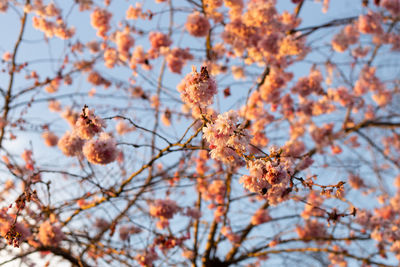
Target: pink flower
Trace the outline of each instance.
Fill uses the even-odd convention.
[[[210,154],[213,159],[221,161],[225,163],[231,163],[236,161],[240,161],[241,156],[246,153],[250,138],[246,130],[241,127],[238,123],[238,115],[236,111],[231,110],[222,114],[218,115],[217,119],[212,123],[208,123],[206,127],[203,128],[203,138],[207,140],[211,149]]]
[[[181,99],[192,107],[196,106],[203,107],[207,106],[212,104],[213,100],[213,96],[217,93],[217,88],[215,80],[210,76],[206,67],[202,67],[200,73],[196,72],[195,67],[192,72],[185,76],[183,80],[177,87],[178,91],[181,92]]]
[[[56,146],[58,142],[58,138],[54,133],[47,131],[42,134],[42,138],[43,138],[46,145],[50,147]]]
[[[250,191],[264,196],[274,205],[285,200],[288,194],[287,188],[290,178],[291,162],[283,160],[279,157],[272,156],[277,153],[271,150],[270,155],[270,159],[256,159],[247,161],[247,166],[251,175],[244,175],[239,179],[239,183],[243,184],[243,187]]]
[[[383,32],[383,30],[381,24],[381,16],[377,13],[375,13],[371,11],[369,11],[367,15],[360,15],[358,21],[358,28],[361,33],[368,34],[379,34]]]
[[[180,209],[178,205],[177,205],[175,201],[168,199],[157,199],[150,204],[150,215],[154,217],[157,217],[161,219],[171,219]]]
[[[199,219],[201,216],[202,215],[201,211],[196,208],[189,208],[189,206],[186,210],[185,215],[194,219]]]
[[[135,130],[135,127],[131,126],[130,126],[126,123],[122,121],[119,121],[116,126],[116,130],[119,135],[123,135]]]
[[[277,54],[279,51],[279,44],[280,38],[281,40],[284,35],[282,33],[278,32],[271,32],[273,33],[263,36],[262,39],[258,42],[257,46],[264,52],[273,54]]]
[[[218,204],[223,204],[226,190],[226,185],[224,181],[220,180],[214,180],[213,182],[209,184],[206,190],[201,190],[203,194],[203,198],[206,200],[211,200]]]
[[[127,225],[120,227],[119,232],[120,239],[124,241],[129,239],[130,235],[136,234],[141,232],[141,230],[140,228],[133,225]]]
[[[31,234],[29,230],[22,224],[14,221],[16,220],[11,216],[7,214],[8,209],[3,207],[0,211],[0,234],[6,239],[8,244],[13,246],[15,247],[19,247],[22,242],[28,238]]]
[[[79,113],[73,110],[69,107],[67,107],[61,115],[73,128],[75,124],[79,117]],[[58,105],[59,101],[57,104],[57,102],[54,104]]]
[[[58,78],[56,78],[52,80],[49,85],[45,87],[45,91],[49,93],[54,93],[58,91],[60,84],[60,79]]]
[[[137,65],[137,64],[141,64],[142,68],[148,70],[152,68],[148,60],[149,60],[148,55],[144,52],[143,47],[139,45],[135,47],[130,60],[130,66],[132,69],[136,69]]]
[[[115,40],[117,45],[117,49],[119,54],[119,58],[123,61],[124,61],[128,60],[129,56],[129,52],[130,48],[134,45],[134,39],[130,36],[129,31],[117,31],[115,36]]]
[[[48,109],[52,112],[57,112],[61,111],[61,105],[59,101],[54,100],[50,100],[48,103]]]
[[[280,98],[280,91],[281,93],[283,87],[285,87],[287,82],[291,80],[293,75],[290,73],[283,72],[278,70],[274,68],[270,72],[270,73],[266,78],[263,84],[261,85],[260,90],[260,95],[262,99],[268,103],[278,103]]]
[[[323,91],[323,87],[322,89],[321,84],[323,80],[322,74],[317,70],[312,70],[309,75],[308,77],[304,77],[300,78],[296,84],[292,89],[293,93],[298,93],[300,96],[305,97],[312,93],[316,93],[319,94]]]
[[[221,231],[221,234],[225,236],[230,242],[235,243],[239,242],[240,240],[240,235],[234,234],[232,231],[231,227],[227,226],[223,226],[220,231]]]
[[[58,142],[58,146],[65,156],[75,156],[81,153],[83,144],[84,142],[79,136],[74,133],[66,132],[63,137],[60,138]]]
[[[149,38],[152,48],[156,49],[160,49],[162,47],[167,47],[171,45],[172,43],[172,42],[168,35],[164,34],[160,32],[151,32],[150,31]]]
[[[142,253],[138,254],[135,256],[135,260],[142,266],[153,266],[153,262],[157,260],[158,258],[158,256],[156,252],[155,251],[154,247],[151,247],[151,248],[147,250]]]
[[[40,242],[45,246],[58,246],[59,244],[65,237],[62,231],[60,226],[53,224],[49,221],[45,221],[40,225],[39,230],[38,237]]]
[[[359,80],[357,80],[354,87],[354,91],[357,96],[361,96],[369,91],[376,92],[380,92],[384,91],[385,87],[384,83],[382,83],[375,73],[376,71],[376,67],[372,67],[365,65],[361,71]]]
[[[111,82],[107,80],[103,77],[97,72],[96,71],[92,71],[88,74],[87,81],[94,85],[98,86],[102,85],[106,88],[108,88],[111,84]]]
[[[3,55],[2,59],[5,61],[8,61],[12,59],[12,54],[9,52],[5,52]]]
[[[171,124],[171,119],[172,115],[170,110],[167,108],[163,113],[161,116],[161,120],[164,125],[166,126],[170,126]]]
[[[143,17],[142,8],[141,4],[137,2],[135,7],[134,8],[131,4],[129,7],[127,11],[126,12],[126,19],[131,20],[135,20],[139,18],[139,17]]]
[[[108,134],[104,132],[100,134],[99,138],[90,140],[86,142],[82,149],[83,153],[89,162],[95,164],[99,164],[103,165],[108,164],[116,160],[118,153],[118,151],[116,147],[116,143],[115,139]]]
[[[321,223],[316,220],[308,220],[307,219],[305,227],[298,226],[296,229],[298,236],[306,242],[308,242],[314,238],[322,238],[327,237],[327,233],[324,224]]]
[[[269,221],[271,220],[271,218],[267,210],[263,209],[258,209],[254,214],[251,219],[251,223],[254,225],[258,225]]]
[[[333,126],[335,126],[331,123],[329,124],[325,124],[320,128],[312,124],[309,128],[310,134],[312,138],[318,146],[326,146],[332,143]]]
[[[385,8],[394,16],[399,16],[400,14],[400,2],[397,0],[381,0],[380,5]]]
[[[106,127],[104,120],[94,115],[94,110],[90,110],[85,106],[79,118],[75,124],[74,130],[77,135],[82,139],[84,140],[88,140],[92,138],[97,134],[103,131],[103,128]]]
[[[167,65],[171,72],[180,74],[183,67],[186,63],[187,60],[192,60],[193,56],[189,53],[189,49],[188,48],[184,49],[178,48],[174,48],[168,53],[166,57]]]
[[[108,68],[113,68],[118,61],[118,57],[116,49],[112,48],[107,48],[104,53],[104,58],[105,66]]]
[[[358,41],[359,36],[359,32],[357,28],[353,25],[348,25],[343,28],[341,32],[335,35],[332,40],[332,46],[335,51],[339,52],[343,52],[350,46],[348,45],[356,44]]]
[[[198,12],[196,12],[191,14],[187,17],[187,21],[185,25],[187,27],[186,28],[190,34],[196,37],[203,37],[207,35],[211,27],[209,22],[208,19]]]
[[[94,28],[97,29],[97,35],[100,37],[105,38],[107,32],[110,28],[110,27],[109,23],[112,16],[112,14],[106,10],[104,9],[96,8],[91,15],[91,23]]]

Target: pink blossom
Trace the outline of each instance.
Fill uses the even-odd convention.
[[[84,140],[88,140],[92,138],[97,134],[98,134],[104,130],[102,129],[106,127],[106,123],[100,118],[95,115],[94,114],[94,110],[90,110],[85,106],[78,120],[76,121],[74,129],[75,133],[82,139]]]
[[[61,111],[61,104],[60,102],[55,100],[52,100],[48,102],[48,109],[52,112],[57,112]]]
[[[58,138],[54,133],[47,131],[42,134],[42,138],[43,138],[46,145],[50,147],[56,146],[58,142]]]
[[[190,207],[186,208],[185,215],[194,219],[198,219],[200,218],[202,214],[201,211],[196,208],[188,208]]]
[[[230,242],[234,243],[238,243],[240,240],[240,235],[237,235],[233,233],[231,227],[227,226],[223,226],[220,231],[222,235],[224,235]]]
[[[292,73],[288,73],[280,71],[274,68],[270,72],[270,73],[266,78],[264,82],[260,87],[260,95],[262,99],[268,103],[278,103],[280,98],[280,91],[281,93],[283,87],[285,87],[286,83],[291,80],[293,76]]]
[[[100,46],[98,42],[96,41],[91,41],[86,44],[86,45],[90,52],[91,53],[93,53],[94,54],[99,52],[100,50]]]
[[[107,48],[104,53],[104,58],[105,66],[108,68],[113,68],[118,61],[118,57],[116,49],[112,48]]]
[[[94,85],[98,86],[102,85],[106,88],[108,88],[111,84],[111,82],[106,79],[99,74],[99,73],[95,71],[92,71],[88,74],[87,81]]]
[[[327,237],[327,234],[326,229],[324,224],[319,222],[316,220],[307,220],[305,225],[304,227],[298,226],[296,229],[297,235],[298,233],[299,238],[304,239],[305,242],[309,242],[311,240],[315,238],[322,238]]]
[[[56,78],[52,80],[49,85],[45,87],[45,91],[51,94],[52,93],[54,93],[58,91],[60,84],[61,79],[57,78]]]
[[[320,128],[314,125],[311,125],[309,128],[310,134],[313,140],[320,146],[326,146],[332,143],[333,125],[332,123],[328,124],[325,124]]]
[[[119,229],[119,235],[121,240],[125,241],[129,239],[130,235],[136,234],[141,232],[141,230],[140,228],[133,225],[124,225],[126,226],[121,226]]]
[[[178,205],[177,205],[175,201],[168,199],[157,199],[150,204],[150,215],[154,217],[157,217],[161,219],[171,219],[180,209]]]
[[[74,34],[75,33],[75,29],[74,28],[70,28],[68,29],[64,22],[61,20],[57,21],[56,23],[47,19],[43,17],[38,17],[34,16],[32,19],[32,24],[34,28],[44,32],[45,36],[49,38],[56,36],[62,39],[67,39],[71,38]]]
[[[332,46],[335,51],[340,52],[344,52],[349,46],[357,43],[358,41],[359,36],[359,32],[355,25],[351,24],[344,27],[341,31],[341,32],[335,35],[332,40]]]
[[[254,225],[258,225],[269,221],[271,220],[271,218],[267,210],[263,209],[258,209],[254,214],[251,219],[251,223]]]
[[[225,163],[231,163],[236,161],[240,161],[240,156],[246,153],[250,138],[246,130],[237,124],[238,120],[238,115],[236,111],[231,110],[222,114],[218,115],[217,119],[212,123],[208,123],[206,127],[203,128],[203,138],[207,140],[211,149],[210,154],[213,159],[221,161]]]
[[[376,67],[372,67],[365,65],[361,71],[360,75],[359,80],[357,80],[354,87],[354,91],[357,96],[361,96],[369,91],[376,92],[380,92],[384,90],[385,86],[376,75],[375,73],[376,71]]]
[[[307,203],[304,207],[304,211],[300,214],[303,218],[308,220],[311,216],[318,217],[322,217],[325,213],[325,211],[320,208],[324,201],[324,200],[321,195],[321,194],[316,191],[311,191],[307,198]]]
[[[186,75],[182,82],[177,86],[178,91],[181,92],[181,99],[192,107],[196,106],[203,107],[210,105],[213,101],[213,97],[217,92],[217,88],[215,80],[210,76],[206,67],[202,67],[199,74],[194,68],[190,74]]]
[[[8,0],[1,0],[0,3],[0,12],[6,12],[8,8],[8,4],[9,4]]]
[[[118,151],[116,147],[116,143],[115,139],[106,133],[102,132],[97,139],[92,139],[86,142],[82,149],[84,155],[88,161],[94,164],[99,164],[103,165],[108,164],[116,160],[118,153]]]
[[[171,119],[172,115],[170,110],[168,108],[162,113],[161,118],[162,123],[166,126],[170,126],[171,124]]]
[[[14,221],[16,220],[11,216],[7,214],[8,209],[3,207],[0,211],[0,234],[6,239],[8,244],[13,246],[15,247],[19,247],[21,243],[27,239],[31,234],[29,230],[22,224]]]
[[[391,251],[395,254],[397,259],[400,261],[400,240],[395,241],[392,245],[391,244],[390,251]]]
[[[196,37],[203,37],[207,35],[211,27],[209,22],[207,18],[203,15],[198,12],[194,12],[187,17],[187,21],[185,25],[188,32],[192,35]]]
[[[158,258],[158,256],[156,252],[155,251],[154,247],[152,247],[142,253],[138,254],[135,256],[135,260],[142,266],[153,266],[153,262],[157,260]]]
[[[160,32],[150,32],[149,34],[149,38],[152,48],[157,49],[159,49],[163,47],[167,47],[171,45],[172,43],[172,42],[168,35],[164,34]]]
[[[40,242],[45,246],[53,246],[57,247],[59,244],[65,237],[62,231],[61,232],[61,227],[49,221],[45,221],[40,225],[39,230],[38,237]]]
[[[5,52],[3,55],[2,60],[6,61],[10,61],[12,58],[12,54],[9,52]]]
[[[358,58],[362,58],[366,57],[368,53],[370,50],[371,49],[367,46],[366,45],[363,49],[363,47],[359,46],[352,50],[352,54],[353,56]]]
[[[79,136],[74,133],[66,132],[63,137],[60,138],[58,142],[58,146],[65,156],[74,156],[79,155],[82,151],[82,147],[84,142]]]
[[[293,93],[298,93],[300,96],[305,97],[312,93],[320,94],[323,90],[321,84],[323,80],[322,74],[317,70],[312,70],[309,75],[308,77],[304,77],[300,78],[296,84],[292,89]]]
[[[193,56],[189,53],[189,49],[188,48],[184,49],[178,48],[173,48],[167,55],[166,57],[167,65],[171,72],[180,74],[183,67],[186,63],[186,61],[194,59],[193,58]]]
[[[387,9],[392,15],[392,16],[396,16],[395,17],[400,15],[400,2],[397,0],[381,0],[380,5],[381,6]]]
[[[130,126],[126,123],[122,121],[119,121],[116,126],[116,130],[119,135],[123,135],[133,131],[135,130],[135,127],[131,126]]]
[[[383,30],[381,25],[380,22],[381,20],[381,16],[377,13],[370,11],[369,10],[368,14],[364,15],[360,15],[358,21],[358,27],[360,32],[366,34],[381,34]]]
[[[69,107],[67,107],[63,112],[61,115],[73,128],[75,124],[79,117],[79,113],[73,110]],[[57,101],[55,104],[57,105]]]
[[[97,30],[97,35],[100,37],[105,38],[106,36],[107,31],[110,29],[110,25],[109,25],[112,14],[106,10],[104,9],[97,8],[92,12],[91,17],[91,23],[93,27]]]
[[[226,189],[226,185],[224,181],[220,180],[214,180],[209,184],[207,188],[204,188],[204,190],[200,190],[203,194],[203,198],[206,200],[211,200],[216,203],[219,204],[223,204]]]
[[[290,176],[289,175],[290,166],[283,162],[279,161],[275,158],[270,160],[260,159],[250,160],[247,162],[247,166],[251,175],[244,175],[239,179],[239,183],[243,184],[243,187],[252,192],[257,193],[264,196],[268,198],[271,204],[275,205],[278,203],[283,201],[287,196],[286,187],[289,181]]]
[[[257,46],[264,52],[273,54],[277,54],[279,51],[279,42],[281,38],[283,38],[284,35],[282,33],[278,32],[271,32],[273,33],[263,36],[262,39],[258,42]]]
[[[387,105],[392,99],[392,95],[393,95],[392,91],[388,90],[383,90],[381,91],[376,93],[372,95],[372,98],[378,106],[383,107]]]
[[[131,20],[135,20],[141,17],[143,17],[142,9],[142,5],[138,2],[137,1],[135,7],[134,8],[131,4],[129,7],[127,11],[126,12],[126,19]]]
[[[117,49],[119,54],[119,58],[123,61],[124,61],[128,60],[129,56],[129,52],[130,48],[134,45],[134,40],[129,33],[129,30],[124,30],[126,31],[117,31],[115,35],[115,40],[117,47]]]
[[[144,70],[150,70],[152,67],[148,61],[149,59],[148,55],[144,52],[143,47],[139,45],[140,46],[136,46],[132,54],[130,61],[130,66],[132,69],[136,69],[138,63],[139,64],[140,64]]]

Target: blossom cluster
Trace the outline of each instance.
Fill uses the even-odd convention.
[[[65,237],[64,233],[61,231],[61,227],[54,223],[50,222],[50,220],[47,220],[40,225],[39,230],[38,237],[40,242],[45,246],[58,246],[59,244]]]
[[[185,23],[186,28],[190,34],[196,37],[203,37],[207,35],[211,27],[209,22],[207,18],[203,15],[198,12],[194,12],[196,13],[193,13],[188,16],[186,24]]]
[[[319,222],[316,220],[307,220],[305,226],[298,226],[296,229],[297,233],[300,238],[305,240],[307,242],[313,239],[318,239],[328,237],[325,226],[323,223]]]
[[[0,234],[6,239],[8,244],[13,246],[15,247],[19,247],[21,243],[31,236],[31,234],[29,230],[24,224],[17,222],[15,222],[15,219],[7,213],[8,209],[3,207],[0,211]]]
[[[207,67],[202,67],[200,73],[197,72],[195,68],[193,68],[193,71],[187,75],[177,87],[178,91],[181,93],[181,97],[182,101],[192,107],[198,106],[201,107],[205,107],[213,103],[213,97],[217,92],[217,88],[215,80],[210,76],[208,72]]]
[[[177,205],[175,201],[168,199],[158,199],[151,203],[150,206],[150,214],[151,216],[159,218],[160,220],[157,224],[158,228],[162,229],[168,226],[169,224],[169,220],[172,219],[175,214],[180,211],[180,207]]]
[[[72,37],[75,33],[75,27],[68,28],[63,20],[61,16],[61,10],[55,6],[52,2],[45,6],[41,1],[35,1],[34,4],[28,4],[24,6],[24,11],[28,13],[35,13],[37,16],[32,17],[32,24],[34,28],[44,32],[47,38],[51,38],[54,36],[58,37],[62,39],[68,39]]]
[[[240,178],[239,182],[248,190],[263,196],[267,198],[271,204],[275,205],[283,201],[287,198],[289,188],[288,184],[290,180],[290,175],[291,167],[290,162],[281,161],[278,155],[277,157],[273,158],[269,157],[265,158],[250,160],[247,161],[247,166],[251,175],[244,175]]]
[[[107,164],[115,161],[118,155],[118,151],[116,147],[116,140],[109,134],[104,132],[103,130],[106,126],[105,121],[96,116],[93,111],[90,110],[85,106],[79,118],[75,120],[73,131],[71,132],[66,132],[63,137],[62,136],[58,142],[58,146],[65,156],[78,156],[83,152],[88,161],[94,164]],[[95,139],[96,135],[100,136]]]
[[[243,129],[243,125],[238,125],[238,115],[236,111],[231,110],[219,115],[214,122],[208,123],[203,129],[203,138],[206,139],[209,144],[211,158],[227,163],[240,162],[240,159],[247,151],[250,140],[250,137],[245,129]]]

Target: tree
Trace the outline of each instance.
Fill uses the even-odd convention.
[[[2,266],[43,264],[47,266],[211,266],[311,266],[376,266],[398,266],[400,258],[400,92],[399,88],[400,4],[398,0],[352,1],[320,1],[220,0],[92,1],[0,0],[3,57],[0,87],[1,119],[0,123],[1,185],[0,225]]]

